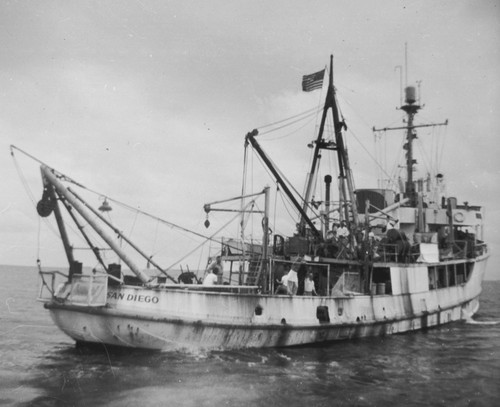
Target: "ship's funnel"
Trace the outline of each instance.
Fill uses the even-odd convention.
[[[325,230],[328,231],[329,229],[329,225],[330,221],[329,217],[330,205],[330,195],[332,178],[331,175],[327,175],[324,177],[325,187],[325,213],[326,211],[325,220]]]

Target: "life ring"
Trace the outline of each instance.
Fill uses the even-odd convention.
[[[454,214],[454,220],[457,222],[462,223],[465,219],[465,217],[463,213],[462,212],[458,212]]]

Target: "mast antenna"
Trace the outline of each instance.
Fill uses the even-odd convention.
[[[396,67],[395,65],[395,70],[399,70],[400,82],[400,106],[404,105],[403,104],[403,80],[402,67],[401,65],[397,65]]]
[[[408,87],[408,57],[407,46],[407,42],[405,42],[405,88]]]

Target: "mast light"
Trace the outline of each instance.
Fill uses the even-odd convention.
[[[106,198],[104,198],[104,200],[100,207],[97,209],[102,212],[109,212],[113,209],[112,208]]]

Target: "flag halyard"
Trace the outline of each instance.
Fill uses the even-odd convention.
[[[317,89],[321,89],[322,88],[325,71],[325,69],[322,70],[308,75],[304,75],[302,79],[302,90],[306,92],[309,92]]]

